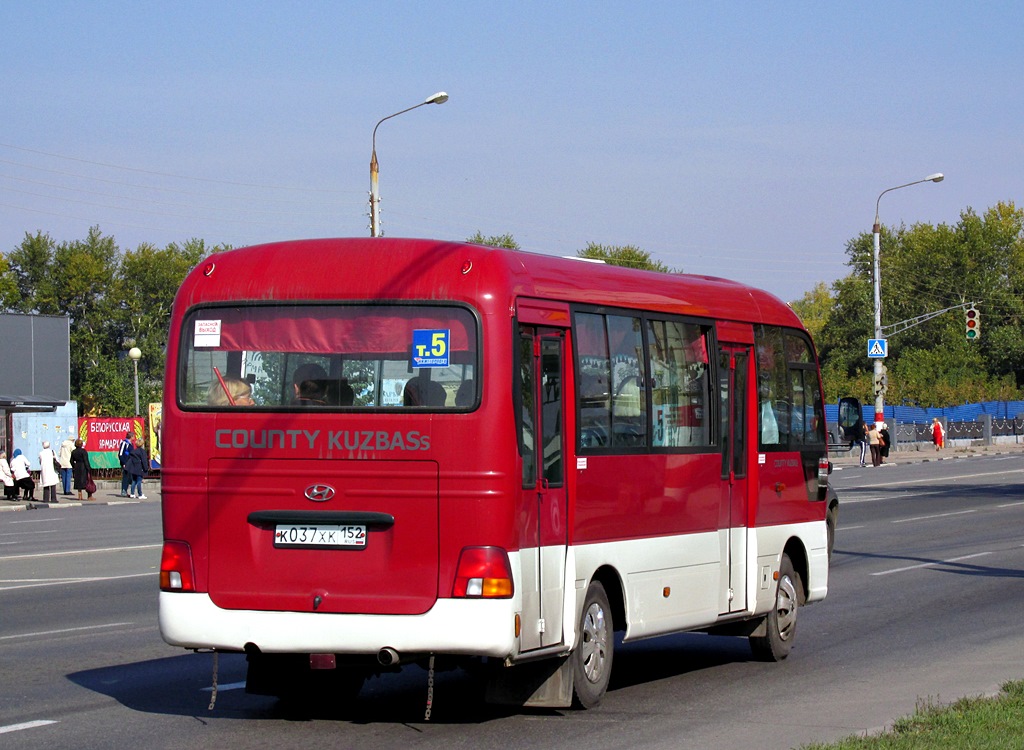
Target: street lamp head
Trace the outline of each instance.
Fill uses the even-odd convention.
[[[935,173],[925,178],[925,181],[929,181],[937,183],[943,181],[944,177],[943,173]]]
[[[447,93],[442,91],[435,94],[427,98],[424,102],[424,104],[442,104],[448,101],[449,97]]]
[[[140,349],[136,347],[132,347],[128,352],[128,357],[133,360],[137,362],[142,357],[142,353]]]

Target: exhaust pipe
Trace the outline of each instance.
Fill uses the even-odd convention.
[[[398,652],[394,649],[389,647],[384,647],[378,652],[377,657],[378,662],[383,666],[392,666],[399,663],[400,659]]]

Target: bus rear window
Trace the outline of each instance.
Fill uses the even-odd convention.
[[[256,305],[199,308],[190,312],[184,324],[179,372],[178,403],[185,408],[329,409],[365,409],[458,410],[474,407],[478,400],[478,335],[475,317],[467,308],[452,306],[400,305]]]

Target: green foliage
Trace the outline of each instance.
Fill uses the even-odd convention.
[[[941,406],[983,400],[1021,398],[1024,393],[1024,212],[1010,203],[1000,203],[980,216],[966,208],[956,225],[880,228],[880,275],[883,324],[887,326],[945,310],[949,311],[889,336],[887,403]],[[846,250],[851,273],[833,284],[833,307],[816,340],[822,361],[823,379],[829,400],[850,394],[872,402],[871,360],[866,357],[867,338],[874,336],[874,300],[872,274],[873,239],[867,232],[848,241]],[[977,302],[982,322],[980,341],[967,342],[964,332],[963,303]]]
[[[63,315],[70,317],[70,377],[72,398],[79,402],[81,413],[95,415],[126,415],[134,412],[134,365],[125,355],[130,347],[138,346],[144,354],[138,365],[140,409],[161,398],[169,318],[173,298],[186,274],[210,253],[224,248],[207,248],[201,240],[190,240],[181,246],[173,243],[162,250],[145,244],[134,250],[120,251],[112,236],[103,235],[98,227],[91,228],[85,239],[57,244],[47,234],[26,235],[21,244],[0,259],[0,300],[5,311]]]
[[[471,243],[489,246],[517,250],[521,248],[510,233],[498,235],[485,236],[478,230],[475,234],[469,237],[466,241]]]
[[[651,270],[667,273],[681,273],[681,270],[672,269],[660,262],[653,259],[650,253],[634,245],[617,246],[605,245],[589,242],[585,248],[577,252],[577,257],[601,260],[609,264],[633,268]]]
[[[799,300],[792,302],[791,306],[815,340],[818,340],[825,325],[828,321],[832,313],[834,301],[827,285],[823,282],[819,282]]]

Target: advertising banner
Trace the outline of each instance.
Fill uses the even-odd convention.
[[[145,420],[141,417],[120,417],[108,418],[86,417],[80,419],[78,435],[83,441],[83,446],[89,453],[90,462],[93,468],[121,468],[117,456],[119,444],[126,434],[130,433],[132,438],[145,439]]]
[[[162,463],[161,458],[162,414],[162,403],[149,403],[149,423],[151,427],[149,438],[148,452],[152,469],[159,469]]]

